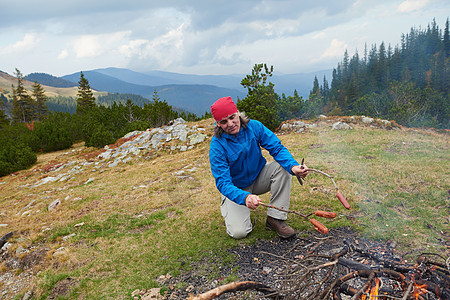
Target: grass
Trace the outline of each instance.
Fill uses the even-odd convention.
[[[264,230],[265,211],[262,207],[251,214],[256,227],[247,239],[235,241],[227,236],[219,208],[219,196],[209,169],[207,142],[199,147],[190,151],[177,153],[150,153],[127,164],[101,170],[95,163],[82,166],[83,171],[66,181],[49,183],[33,187],[42,177],[58,175],[41,171],[51,165],[76,160],[78,165],[95,150],[75,144],[73,151],[64,151],[39,155],[37,166],[14,175],[1,178],[0,223],[9,225],[0,229],[0,236],[13,230],[11,254],[20,246],[26,248],[47,247],[47,254],[39,265],[39,273],[34,282],[37,298],[46,299],[56,287],[70,277],[77,281],[61,299],[130,299],[132,290],[159,287],[156,277],[169,273],[175,277],[205,258],[218,260],[205,267],[205,276],[225,282],[236,280],[233,274],[223,280],[219,267],[222,263],[233,267],[233,258],[226,249],[244,244],[251,245],[259,239],[272,239],[275,233]],[[318,127],[305,133],[280,135],[281,139],[299,161],[303,158],[309,167],[321,170],[333,176],[340,190],[349,200],[353,210],[345,210],[335,196],[335,189],[330,179],[312,172],[302,186],[293,180],[290,208],[307,214],[317,209],[337,212],[338,218],[321,220],[328,228],[351,226],[370,238],[378,240],[395,240],[403,252],[417,253],[433,251],[449,255],[443,241],[448,240],[449,218],[449,164],[450,158],[448,133],[413,129],[385,130],[355,125],[352,131],[331,131],[331,123],[321,122]],[[314,230],[310,223],[299,217],[289,216],[289,223],[298,230]],[[62,204],[56,209],[49,211],[47,205],[59,198]],[[199,122],[211,133],[212,120]],[[58,173],[68,172],[73,166],[61,169]],[[13,271],[2,265],[1,272]],[[176,176],[183,170],[186,177]],[[268,203],[268,194],[262,197]]]

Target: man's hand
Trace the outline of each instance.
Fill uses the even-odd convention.
[[[308,174],[308,168],[305,164],[301,165],[293,166],[291,170],[295,175],[301,178],[305,178]]]
[[[245,203],[248,208],[252,209],[256,209],[259,205],[262,200],[256,195],[250,194],[245,198]]]

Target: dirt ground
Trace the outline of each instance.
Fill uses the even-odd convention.
[[[380,242],[370,241],[362,237],[356,232],[348,228],[332,229],[326,236],[313,232],[300,232],[293,238],[286,240],[278,238],[266,241],[259,241],[251,246],[243,246],[230,250],[232,254],[236,259],[231,266],[216,268],[218,264],[214,256],[195,265],[192,271],[183,274],[177,277],[162,278],[162,284],[168,288],[167,299],[186,299],[206,292],[227,283],[225,279],[232,273],[232,269],[237,270],[238,277],[237,281],[253,281],[261,283],[270,288],[277,290],[284,299],[295,299],[291,290],[295,286],[288,282],[287,278],[298,280],[305,272],[307,265],[306,261],[308,257],[320,257],[325,262],[329,260],[325,259],[341,252],[346,248],[349,249],[343,257],[351,262],[355,262],[357,266],[364,265],[371,269],[394,267],[407,268],[413,268],[415,261],[409,261],[404,257],[412,257],[421,255],[413,252],[401,253],[397,251],[395,241]],[[223,294],[213,299],[268,299],[263,292],[252,290],[247,290]],[[299,272],[298,278],[291,277],[294,271],[302,269],[303,273]],[[351,271],[351,268],[342,267],[344,274]],[[443,284],[450,287],[450,283],[447,279]],[[432,293],[428,293],[430,297],[424,299],[434,299]],[[210,274],[217,274],[213,279]],[[385,285],[389,284],[387,279]]]

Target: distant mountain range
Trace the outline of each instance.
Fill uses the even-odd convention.
[[[83,72],[84,76],[88,81],[93,90],[111,93],[136,94],[151,100],[155,90],[160,99],[175,107],[200,115],[210,110],[210,105],[220,97],[231,96],[234,100],[246,98],[247,90],[239,84],[246,74],[220,75],[201,75],[183,74],[159,71],[137,72],[128,69],[116,68],[103,68]],[[307,98],[312,87],[315,75],[321,83],[324,76],[331,82],[331,70],[324,70],[311,73],[285,74],[274,75],[268,79],[275,85],[275,90],[278,94],[293,95],[295,89],[301,97]],[[36,81],[43,85],[62,88],[73,86],[77,86],[80,78],[80,72],[58,77],[42,73],[34,73],[27,75],[26,79],[32,82]]]

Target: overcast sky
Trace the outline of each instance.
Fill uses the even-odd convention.
[[[316,1],[254,0],[79,0],[0,0],[0,70],[13,74],[16,67],[25,75],[35,72],[47,73],[58,76],[99,68],[116,67],[140,71],[158,70],[192,74],[249,74],[255,63],[265,63],[273,65],[276,73],[302,73],[334,68],[340,62],[346,49],[351,57],[357,50],[362,55],[365,45],[379,45],[382,41],[393,46],[399,44],[401,34],[409,32],[411,27],[424,28],[435,18],[438,26],[443,30],[450,13],[450,0],[320,0]]]

